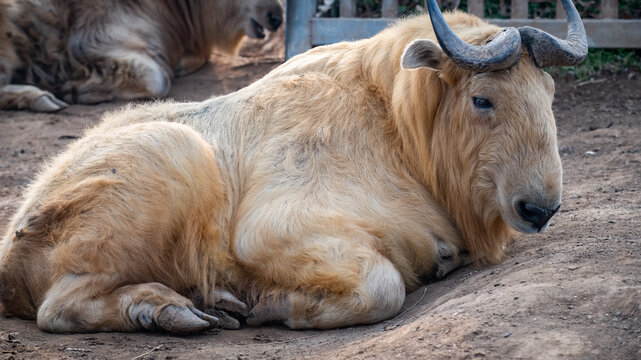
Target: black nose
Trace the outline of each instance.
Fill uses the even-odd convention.
[[[273,28],[270,30],[276,30],[282,23],[282,18],[281,14],[272,12],[269,12],[267,16],[268,16],[268,21],[270,25]]]
[[[530,222],[539,232],[558,210],[560,207],[560,205],[553,209],[541,206],[536,204],[521,201],[516,204],[516,210],[525,221]]]

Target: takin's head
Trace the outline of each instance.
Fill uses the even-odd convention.
[[[200,3],[204,9],[199,12],[208,29],[205,29],[208,39],[207,43],[212,45],[222,52],[232,55],[237,55],[244,37],[263,39],[266,35],[266,30],[275,31],[280,27],[283,21],[283,8],[278,0],[226,0],[222,1],[206,0],[201,0]],[[207,48],[204,55],[208,56],[212,49]]]
[[[459,223],[474,223],[473,219],[457,213],[457,205],[459,213],[473,212],[488,229],[507,226],[523,233],[532,233],[544,231],[561,204],[562,170],[557,145],[555,120],[552,110],[554,83],[551,77],[540,68],[544,66],[577,64],[587,56],[587,41],[581,20],[570,0],[563,0],[569,19],[568,40],[562,40],[530,27],[501,29],[464,14],[452,14],[449,21],[458,16],[464,18],[454,27],[461,38],[454,34],[438,9],[434,0],[428,2],[434,32],[439,44],[429,39],[415,40],[406,47],[401,59],[401,67],[406,70],[426,68],[434,71],[422,71],[432,79],[423,82],[439,82],[440,86],[422,90],[438,92],[440,96],[423,95],[427,108],[432,108],[434,122],[430,128],[432,140],[425,151],[431,153],[432,170],[426,173],[436,193],[441,193],[447,205]],[[422,72],[404,71],[407,77]],[[468,239],[475,230],[466,229]]]
[[[274,31],[279,28],[283,21],[283,10],[281,4],[276,0],[233,0],[239,3],[241,13],[243,18],[241,22],[246,35],[251,38],[261,39],[265,37],[265,30]]]

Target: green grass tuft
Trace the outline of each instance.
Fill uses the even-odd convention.
[[[629,71],[641,71],[641,51],[633,49],[589,49],[588,56],[584,62],[576,66],[553,67],[549,67],[544,70],[553,75],[562,77],[571,76],[575,78],[579,81],[583,81],[596,76],[601,76],[609,74],[617,74]]]

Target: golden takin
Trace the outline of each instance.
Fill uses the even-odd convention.
[[[569,15],[569,35],[566,41],[532,28],[502,29],[462,12],[441,15],[434,0],[430,0],[430,15],[404,19],[370,39],[315,48],[284,63],[257,82],[234,93],[198,103],[156,103],[112,113],[47,165],[30,187],[3,240],[0,252],[0,298],[5,314],[36,320],[41,330],[52,332],[79,332],[159,330],[182,334],[215,327],[236,328],[238,316],[252,326],[275,321],[294,329],[339,327],[377,322],[397,315],[407,295],[427,279],[438,278],[467,263],[497,263],[515,231],[533,233],[545,230],[561,203],[562,173],[552,109],[554,82],[540,67],[579,63],[587,54],[587,41],[581,20],[570,0],[562,0]]]

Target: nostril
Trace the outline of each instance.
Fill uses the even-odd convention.
[[[526,221],[532,223],[533,226],[540,231],[547,223],[551,218],[559,209],[560,205],[553,209],[542,206],[532,203],[525,202],[520,200],[516,205],[516,209],[520,216]]]
[[[272,26],[272,30],[276,30],[281,24],[282,23],[282,19],[281,15],[276,13],[276,14],[272,12],[269,12],[267,16],[268,16],[268,21],[271,26]]]

